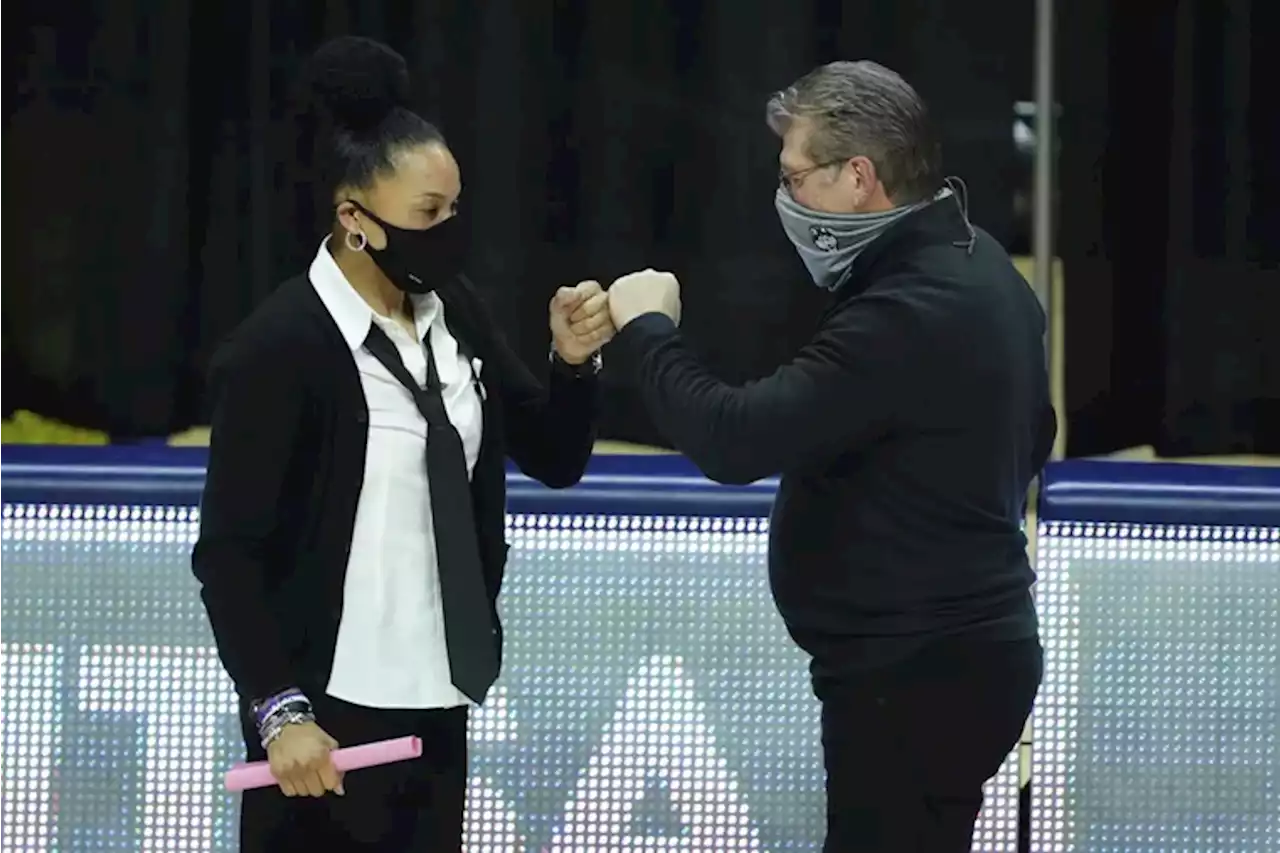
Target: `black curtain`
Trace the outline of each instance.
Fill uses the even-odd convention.
[[[288,91],[301,60],[325,37],[351,32],[383,39],[409,58],[423,113],[440,122],[458,156],[476,233],[474,269],[523,355],[533,364],[547,357],[546,301],[557,284],[612,277],[645,265],[672,268],[683,279],[687,335],[714,369],[731,380],[763,374],[788,357],[809,334],[822,300],[782,235],[772,207],[778,145],[762,121],[766,96],[819,63],[838,58],[874,58],[899,70],[930,100],[940,120],[949,170],[968,179],[975,219],[1004,240],[1012,232],[1012,104],[1031,90],[1031,7],[1015,0],[959,4],[936,0],[814,0],[493,0],[414,2],[335,0],[107,2],[23,3],[6,6],[5,209],[10,247],[4,298],[5,402],[126,437],[163,434],[203,421],[201,376],[213,347],[277,282],[302,271],[318,243],[290,129]],[[609,382],[605,434],[661,444],[628,390]]]
[[[1190,0],[1158,5],[1075,0],[1060,22],[1062,255],[1066,280],[1065,335],[1069,455],[1088,455],[1151,444],[1161,456],[1280,453],[1280,334],[1280,106],[1274,94],[1280,71],[1274,46],[1280,31],[1276,5],[1268,0]]]

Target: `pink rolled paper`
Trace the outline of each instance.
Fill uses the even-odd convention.
[[[422,753],[422,742],[418,737],[409,736],[395,739],[336,749],[332,753],[333,764],[339,771],[346,772],[420,757]],[[278,784],[266,761],[236,764],[225,775],[225,786],[228,791],[237,792],[253,788],[266,787]]]

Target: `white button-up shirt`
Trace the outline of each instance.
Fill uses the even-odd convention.
[[[412,297],[417,337],[393,320],[376,313],[351,286],[323,244],[309,270],[310,281],[349,346],[360,377],[368,409],[368,434],[363,478],[345,578],[343,608],[327,694],[348,702],[373,708],[442,708],[470,704],[452,683],[446,643],[425,449],[428,426],[408,390],[363,347],[372,323],[378,324],[394,344],[410,375],[422,386],[427,378],[426,350],[421,341],[429,334],[448,416],[462,438],[469,476],[477,463],[482,435],[482,403],[473,380],[480,364],[470,365],[445,325],[443,305],[435,293]],[[450,498],[470,501],[470,494]]]

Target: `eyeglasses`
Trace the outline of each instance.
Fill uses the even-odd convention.
[[[849,158],[839,158],[824,162],[802,169],[790,172],[780,169],[778,176],[779,186],[790,195],[794,195],[803,185],[808,176],[819,170],[844,163]]]

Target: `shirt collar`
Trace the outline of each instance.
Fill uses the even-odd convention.
[[[377,314],[353,288],[329,251],[327,237],[321,244],[310,267],[308,276],[311,284],[338,328],[345,341],[352,350],[358,350],[364,345],[372,322],[376,319],[382,324],[391,323],[390,319]],[[415,323],[418,339],[423,339],[441,312],[441,300],[433,293],[409,296],[415,308]]]

